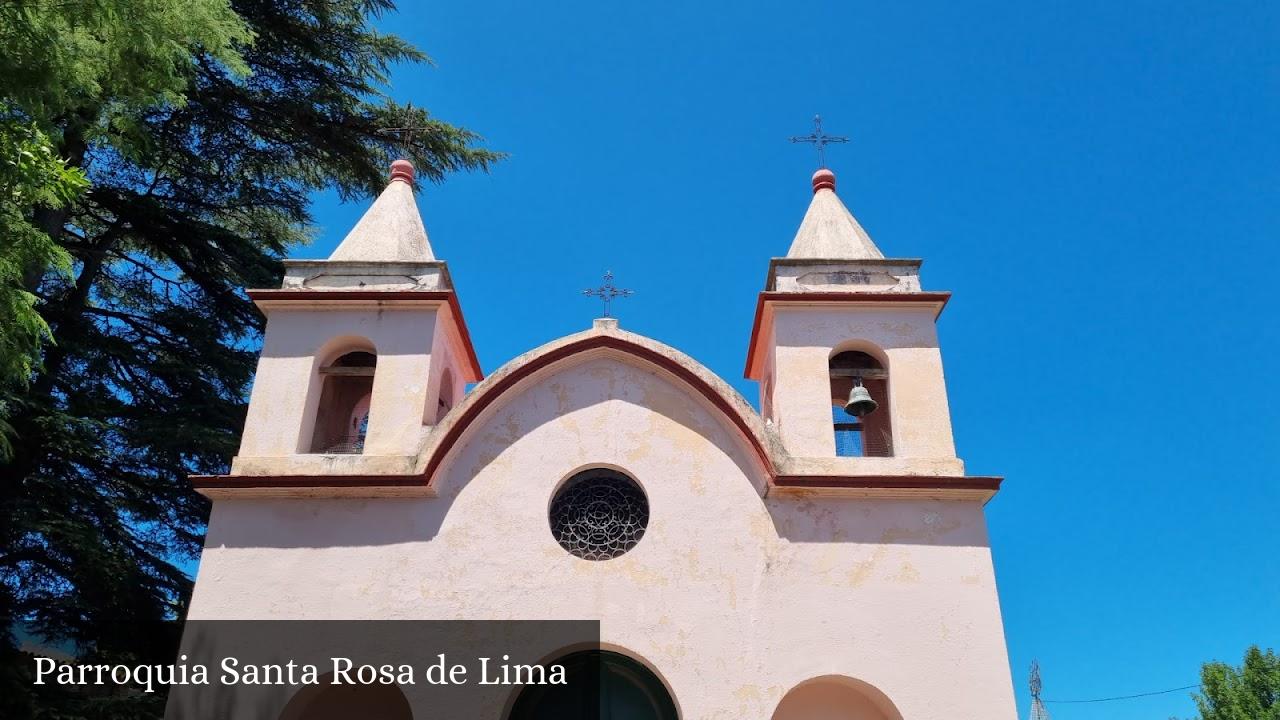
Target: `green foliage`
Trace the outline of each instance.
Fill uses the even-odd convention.
[[[30,278],[49,271],[67,273],[72,260],[37,219],[41,209],[63,208],[84,190],[88,182],[79,167],[86,142],[102,137],[123,151],[139,140],[134,123],[138,114],[152,108],[181,104],[198,53],[204,53],[234,71],[248,72],[236,48],[251,39],[251,32],[224,0],[173,2],[166,0],[11,0],[0,4],[0,91],[4,97],[0,110],[0,258],[0,386],[0,459],[9,457],[11,429],[5,420],[39,357],[41,341],[48,338],[48,326],[39,313]],[[55,139],[69,130],[73,139],[62,159],[54,148]]]
[[[1196,720],[1280,720],[1280,658],[1270,648],[1264,652],[1254,645],[1246,651],[1242,665],[1238,668],[1222,662],[1208,662],[1201,669],[1201,692],[1193,696],[1199,712]]]
[[[203,57],[243,74],[249,72],[237,48],[251,40],[251,31],[225,0],[10,0],[0,4],[0,70],[5,96],[18,104],[31,117],[63,125],[73,118],[88,125],[86,135],[109,134],[119,147],[141,111],[183,103],[192,68]]]
[[[37,297],[25,287],[25,281],[32,268],[64,274],[70,271],[71,259],[68,253],[31,222],[34,207],[63,207],[76,200],[88,183],[80,169],[69,167],[55,155],[50,141],[36,126],[17,121],[8,113],[0,116],[0,319],[0,421],[0,461],[12,457],[11,428],[6,420],[14,391],[25,387],[38,359],[41,344],[50,337],[48,326],[36,309]]]
[[[23,123],[6,114],[0,114],[0,316],[6,320],[0,327],[0,385],[19,386],[26,384],[37,358],[41,340],[48,337],[48,327],[35,309],[36,297],[23,286],[29,268],[35,266],[66,274],[71,269],[71,259],[68,253],[31,222],[35,206],[63,207],[77,199],[88,183],[80,169],[69,167],[55,155],[51,141],[32,123]]]
[[[241,288],[278,286],[285,251],[308,238],[310,192],[330,188],[348,198],[381,191],[389,161],[402,153],[415,163],[419,177],[440,180],[449,172],[486,167],[499,156],[474,146],[476,135],[433,118],[422,108],[397,105],[382,94],[391,66],[427,59],[404,41],[373,29],[373,20],[394,8],[389,0],[235,0],[226,16],[218,0],[67,0],[60,5],[21,1],[0,4],[0,41],[19,49],[0,59],[0,88],[18,117],[35,123],[52,141],[51,153],[83,173],[92,190],[59,207],[33,197],[21,214],[71,257],[70,273],[51,272],[57,257],[26,276],[53,336],[25,389],[10,396],[9,419],[16,437],[11,458],[0,465],[0,629],[19,619],[38,632],[88,650],[103,661],[136,657],[139,624],[183,615],[191,581],[175,565],[198,553],[208,506],[190,487],[187,474],[223,472],[237,444],[262,321]],[[406,125],[422,128],[405,145],[381,130]]]

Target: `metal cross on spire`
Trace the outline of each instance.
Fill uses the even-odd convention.
[[[614,285],[613,280],[614,277],[611,271],[606,271],[603,277],[603,284],[597,288],[591,288],[583,290],[582,294],[586,296],[599,297],[603,302],[603,317],[610,318],[609,305],[612,300],[621,297],[628,297],[632,295],[634,291],[630,289],[618,288]]]
[[[789,140],[793,143],[812,143],[818,152],[819,169],[826,168],[825,157],[825,145],[833,143],[847,143],[850,138],[843,136],[834,136],[825,134],[822,127],[822,120],[820,115],[814,115],[814,130],[810,135],[802,136],[792,136]]]
[[[416,133],[425,132],[433,129],[426,126],[414,126],[406,124],[405,126],[380,128],[376,131],[378,134],[391,135],[398,135],[400,144],[404,146],[408,146],[412,144],[413,137]],[[408,123],[412,120],[413,108],[411,103],[407,103],[400,114],[403,118],[403,122]]]

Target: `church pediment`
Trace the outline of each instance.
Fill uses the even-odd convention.
[[[753,468],[750,475],[757,478],[756,488],[762,496],[773,473],[773,454],[763,423],[748,402],[716,375],[686,355],[653,340],[617,329],[615,322],[599,322],[591,330],[554,341],[518,357],[488,376],[432,433],[420,457],[419,471],[434,484],[443,465],[471,441],[477,426],[490,420],[494,415],[526,403],[522,396],[541,383],[547,397],[534,401],[531,416],[511,420],[505,426],[517,433],[529,432],[553,418],[565,417],[589,404],[617,402],[668,416],[707,435],[714,435]],[[627,425],[620,423],[604,428],[591,428],[587,431],[618,436]],[[545,387],[546,379],[568,371],[575,376],[553,383],[555,388]]]

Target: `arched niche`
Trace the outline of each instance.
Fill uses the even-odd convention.
[[[662,680],[644,664],[624,654],[605,650],[587,650],[569,654],[550,662],[565,666],[567,685],[531,685],[521,689],[506,720],[562,720],[566,718],[596,718],[600,720],[678,720],[679,716],[674,702]]]
[[[408,699],[397,685],[331,685],[326,682],[304,688],[293,696],[277,720],[413,720],[413,714]]]
[[[772,720],[902,720],[902,716],[884,694],[870,684],[849,677],[832,675],[816,678],[803,682],[791,689],[781,700],[772,716]]]

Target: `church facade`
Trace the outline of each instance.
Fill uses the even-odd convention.
[[[954,448],[936,322],[950,294],[922,289],[919,260],[886,258],[840,201],[831,171],[814,174],[812,201],[786,256],[768,260],[767,282],[757,300],[744,373],[760,385],[759,412],[712,372],[681,352],[604,319],[482,374],[446,264],[435,256],[414,201],[412,166],[397,160],[389,185],[329,259],[287,261],[283,287],[248,291],[269,319],[240,449],[227,475],[193,478],[213,505],[189,619],[598,619],[603,654],[647,699],[612,716],[701,719],[1014,720],[1016,711],[984,514],[1001,478],[968,476]],[[519,698],[492,717],[516,716]]]

